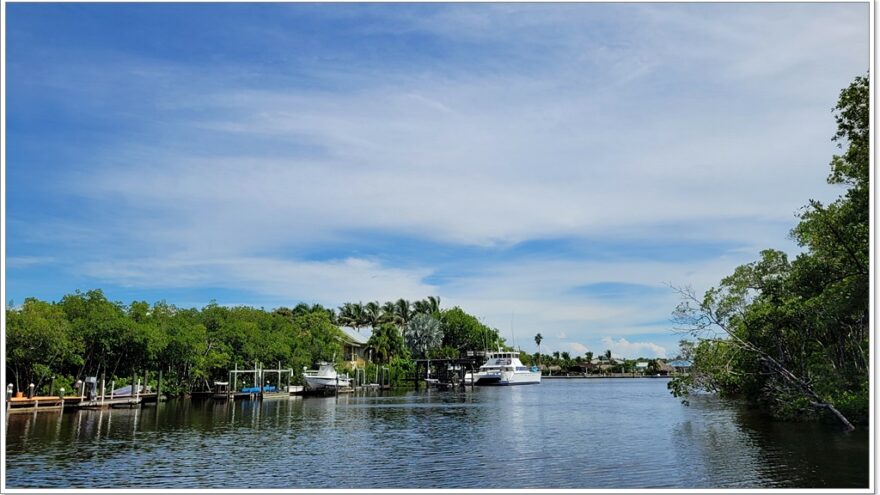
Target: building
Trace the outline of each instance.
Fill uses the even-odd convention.
[[[676,373],[689,373],[692,367],[692,362],[688,360],[677,360],[666,363],[673,368]]]
[[[343,340],[343,359],[349,363],[354,367],[362,367],[365,363],[367,359],[367,343],[369,339],[369,330],[366,334],[344,327],[339,327],[344,335]]]

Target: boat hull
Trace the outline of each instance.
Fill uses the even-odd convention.
[[[336,378],[312,376],[306,376],[304,379],[309,388],[313,389],[328,388],[336,388],[337,386],[341,388],[349,387],[350,383],[350,379]]]
[[[529,385],[540,384],[541,376],[539,372],[531,372],[529,373],[504,373],[488,376],[478,376],[475,385],[480,386],[500,386]]]

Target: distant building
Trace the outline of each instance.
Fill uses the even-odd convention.
[[[676,373],[689,373],[692,367],[692,362],[688,360],[676,360],[666,363],[673,368]]]
[[[656,364],[656,368],[659,375],[665,376],[669,375],[675,372],[675,368],[663,361],[657,359]]]

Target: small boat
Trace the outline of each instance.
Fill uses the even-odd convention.
[[[137,386],[136,394],[131,393],[133,389],[132,385],[128,385],[114,390],[111,393],[111,397],[117,398],[118,397],[131,397],[134,395],[139,395],[145,392],[145,387],[139,384]]]
[[[476,386],[491,386],[539,384],[541,380],[541,371],[536,367],[527,367],[520,361],[518,352],[510,352],[501,351],[488,354],[487,362],[480,367],[479,371],[470,378]],[[464,379],[467,383],[467,374]]]
[[[304,377],[307,387],[314,390],[320,389],[337,388],[348,388],[350,385],[350,378],[345,374],[338,374],[332,363],[320,362],[318,370],[304,370]]]

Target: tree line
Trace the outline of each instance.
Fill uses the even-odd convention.
[[[673,314],[679,328],[692,334],[693,373],[669,383],[674,395],[685,397],[693,390],[707,390],[739,397],[764,405],[779,417],[812,419],[828,413],[850,429],[854,423],[867,423],[869,410],[869,235],[869,78],[859,77],[841,92],[834,110],[838,130],[832,138],[843,152],[832,157],[828,183],[845,189],[830,205],[811,199],[799,214],[800,221],[789,233],[803,250],[792,259],[779,250],[763,250],[758,260],[736,268],[733,273],[700,297],[688,288],[677,288],[683,299]]]
[[[123,385],[146,371],[163,372],[163,392],[177,394],[206,387],[215,379],[225,379],[233,366],[246,367],[258,362],[273,368],[278,363],[297,372],[320,361],[336,361],[342,364],[344,342],[348,340],[339,327],[346,326],[358,331],[368,327],[373,330],[366,347],[372,366],[381,365],[391,368],[391,376],[401,381],[410,370],[412,357],[456,356],[463,351],[498,347],[505,344],[498,331],[484,325],[460,308],[441,309],[438,297],[412,302],[401,299],[381,305],[377,302],[344,304],[337,310],[319,305],[300,304],[292,308],[282,307],[269,311],[246,306],[226,307],[213,302],[200,309],[178,307],[163,301],[152,304],[142,301],[125,304],[108,300],[100,289],[65,295],[58,303],[29,298],[19,307],[6,307],[6,364],[8,375],[17,390],[23,390],[32,382],[40,392],[47,392],[50,385],[70,391],[74,382],[88,376],[100,376]],[[293,382],[301,382],[301,374]]]

